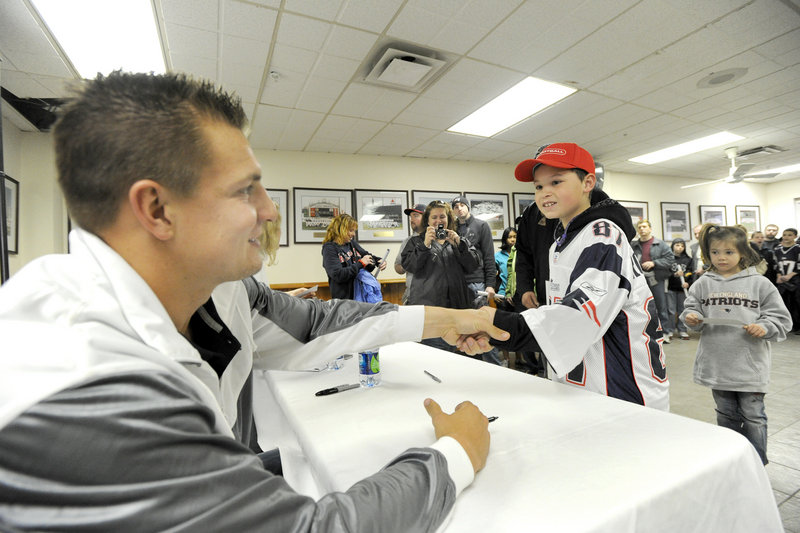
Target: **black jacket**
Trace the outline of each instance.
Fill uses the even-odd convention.
[[[340,245],[332,241],[324,243],[322,248],[323,264],[328,277],[331,298],[340,299],[353,299],[354,291],[354,281],[360,269],[365,268],[370,272],[375,268],[375,264],[370,264],[365,267],[359,260],[362,256],[371,255],[376,265],[382,259],[371,254],[360,246],[354,238],[350,243]]]
[[[479,254],[467,239],[462,238],[456,248],[446,241],[441,246],[434,242],[430,248],[426,247],[423,238],[419,235],[413,235],[402,251],[402,267],[413,274],[413,282],[409,290],[408,304],[417,305],[429,305],[460,309],[472,308],[476,294],[468,287],[466,275],[476,270],[479,265]]]
[[[466,278],[469,283],[484,283],[485,287],[492,287],[496,288],[496,266],[494,260],[494,248],[491,230],[487,222],[476,218],[471,215],[464,224],[457,222],[457,232],[462,239],[466,239],[477,250],[479,263],[471,272],[467,273]]]

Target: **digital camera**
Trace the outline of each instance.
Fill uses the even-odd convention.
[[[436,239],[440,240],[448,238],[447,237],[447,232],[443,224],[439,224],[436,229]]]

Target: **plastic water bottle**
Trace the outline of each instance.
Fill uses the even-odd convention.
[[[359,352],[359,374],[361,387],[369,388],[377,386],[381,383],[381,379],[379,357],[379,349],[371,349]]]

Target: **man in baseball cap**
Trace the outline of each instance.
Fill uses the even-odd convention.
[[[534,158],[523,161],[516,167],[515,176],[521,182],[534,182],[536,219],[527,225],[524,214],[517,241],[517,283],[530,282],[519,268],[521,253],[534,252],[547,257],[546,290],[537,294],[541,304],[546,292],[547,304],[516,314],[497,311],[493,323],[512,333],[509,342],[491,343],[508,350],[544,353],[549,367],[548,375],[555,381],[646,406],[667,410],[669,405],[668,383],[657,310],[649,287],[634,256],[630,241],[636,235],[627,210],[600,190],[593,190],[596,181],[594,160],[588,151],[573,143],[556,143],[541,147]],[[550,244],[547,254],[536,244]],[[530,241],[534,244],[535,250],[525,250]],[[541,227],[545,233],[535,233]]]
[[[411,234],[402,241],[395,259],[394,267],[397,274],[406,274],[406,287],[401,301],[404,305],[407,303],[409,291],[413,278],[413,274],[404,269],[401,262],[402,257],[402,253],[410,237],[421,232],[422,219],[426,208],[425,204],[418,203],[413,206],[404,210],[405,215],[409,216],[409,222],[411,230]]]

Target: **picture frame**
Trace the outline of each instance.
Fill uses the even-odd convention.
[[[735,216],[736,224],[739,224],[747,228],[748,235],[757,230],[761,230],[760,213],[760,206],[756,205],[735,205]]]
[[[661,202],[662,228],[662,239],[668,243],[679,237],[687,242],[692,240],[690,213],[690,204],[681,202]]]
[[[281,216],[280,230],[281,230],[279,246],[284,247],[289,247],[289,215],[290,211],[289,206],[289,193],[288,189],[276,189],[270,188],[267,191]]]
[[[14,255],[18,254],[19,246],[19,191],[20,185],[18,181],[4,173],[3,172],[5,197],[5,212],[7,252]]]
[[[719,225],[727,225],[727,218],[726,207],[723,205],[700,205],[699,210],[700,224],[712,223]]]
[[[358,222],[358,242],[374,241],[395,242],[402,242],[409,234],[409,226],[404,210],[408,208],[408,192],[401,190],[384,190],[354,189],[354,217]]]
[[[525,193],[513,192],[512,195],[514,211],[514,221],[521,216],[526,208],[531,204],[535,202],[535,193]]]
[[[444,191],[422,190],[412,190],[412,205],[420,204],[420,203],[427,206],[430,202],[438,200],[446,203],[451,204],[452,200],[458,196],[462,195],[462,193],[458,191]]]
[[[470,202],[470,214],[475,217],[488,223],[491,231],[493,240],[500,240],[505,228],[511,225],[509,213],[509,197],[508,193],[465,192],[464,195]]]
[[[645,201],[645,202],[621,200],[617,201],[628,210],[634,227],[636,227],[639,222],[643,220],[649,220],[649,203]]]
[[[334,217],[344,213],[352,214],[353,200],[353,191],[342,189],[323,189],[294,187],[293,191],[294,239],[295,244],[306,243],[323,243],[327,228]]]

